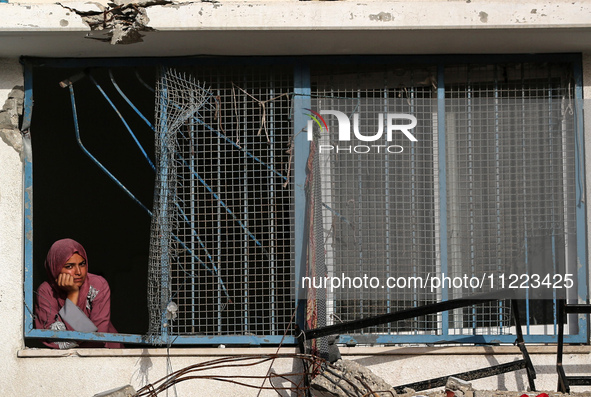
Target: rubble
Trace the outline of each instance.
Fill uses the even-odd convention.
[[[428,391],[417,391],[407,388],[403,389],[403,393],[397,394],[394,388],[367,368],[352,361],[340,359],[332,365],[328,365],[311,381],[310,385],[313,397],[329,397],[376,396],[383,397],[387,396],[406,397],[591,397],[591,391],[579,392],[572,392],[568,394],[549,391],[532,391],[534,392],[487,390],[475,390],[470,382],[454,377],[449,377],[444,388],[432,389]]]
[[[453,377],[449,377],[446,383],[445,389],[447,397],[473,397],[473,388],[471,383],[461,379]]]
[[[316,397],[337,397],[366,396],[375,391],[374,395],[387,396],[392,396],[396,395],[395,389],[367,368],[353,361],[345,360],[340,359],[332,365],[325,367],[322,372],[313,379],[311,383],[312,395]]]

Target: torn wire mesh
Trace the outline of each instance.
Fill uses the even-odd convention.
[[[164,326],[169,335],[279,335],[285,330],[293,309],[292,286],[293,280],[291,228],[293,224],[292,189],[286,174],[290,168],[291,157],[287,151],[290,147],[291,131],[290,109],[291,77],[284,73],[262,74],[255,69],[244,70],[213,68],[181,72],[165,70],[159,79],[156,91],[157,109],[157,173],[155,205],[152,229],[150,282],[150,334],[161,334]],[[177,305],[174,314],[165,309],[171,300]],[[207,89],[195,81],[194,74],[210,85]]]

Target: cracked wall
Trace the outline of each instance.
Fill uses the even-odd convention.
[[[23,71],[18,59],[6,59],[0,58],[0,71],[2,71],[0,78],[0,103],[2,107],[0,109],[0,136],[1,140],[20,154],[22,151],[22,138],[19,126],[19,120],[23,113],[24,83]]]
[[[22,139],[19,127],[19,120],[23,113],[24,91],[24,87],[19,85],[11,90],[0,112],[0,135],[1,139],[20,153],[22,150]]]

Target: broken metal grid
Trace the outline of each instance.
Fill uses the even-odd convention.
[[[168,289],[161,297],[153,316],[154,331],[164,321],[171,335],[282,335],[287,328],[294,310],[293,285],[293,210],[293,187],[288,181],[291,159],[289,152],[292,137],[291,108],[292,77],[291,70],[257,68],[248,69],[212,68],[190,70],[188,75],[183,75],[179,85],[169,82],[170,70],[161,80],[156,94],[169,98],[179,91],[190,103],[194,100],[191,96],[205,89],[191,84],[192,79],[208,82],[206,107],[184,114],[178,129],[169,129],[168,134],[173,137],[171,158],[175,176],[167,188],[174,193],[169,206],[172,221],[171,254],[168,268],[154,273]],[[184,105],[171,101],[157,106],[171,109]],[[171,311],[165,309],[170,301],[175,302]]]
[[[572,94],[563,87],[568,87],[568,76],[564,71],[559,68],[553,69],[553,71],[558,70],[559,75],[555,76],[551,74],[549,76],[541,76],[545,78],[540,78],[539,74],[540,68],[536,69],[538,74],[532,79],[533,83],[523,78],[524,72],[528,70],[525,66],[521,65],[522,73],[522,77],[520,81],[522,89],[509,88],[499,88],[498,76],[497,81],[492,86],[492,90],[490,84],[481,85],[477,82],[469,82],[469,84],[462,80],[462,76],[469,74],[468,67],[464,67],[458,72],[454,69],[447,69],[446,78],[448,78],[447,93],[448,98],[446,112],[446,128],[448,131],[446,145],[448,152],[448,159],[458,158],[456,162],[452,161],[448,162],[448,168],[447,172],[448,182],[455,188],[448,190],[448,223],[450,235],[450,245],[448,249],[451,254],[452,261],[450,260],[451,267],[449,269],[451,273],[461,273],[466,271],[459,267],[454,268],[454,264],[461,263],[455,259],[462,256],[460,251],[466,249],[466,245],[458,245],[454,248],[453,236],[453,232],[461,228],[454,223],[463,216],[458,216],[454,211],[455,201],[458,201],[457,197],[464,195],[463,191],[459,193],[457,192],[461,190],[460,185],[454,178],[459,179],[462,171],[457,171],[458,165],[455,163],[467,162],[467,160],[459,158],[457,152],[466,147],[472,148],[476,145],[482,149],[482,142],[486,142],[493,141],[494,150],[490,151],[484,150],[485,153],[494,152],[497,157],[499,152],[500,154],[505,146],[510,150],[509,157],[514,147],[514,141],[508,145],[503,145],[502,140],[498,138],[488,139],[481,139],[472,137],[480,134],[476,129],[486,126],[490,129],[480,133],[482,136],[488,132],[490,137],[490,130],[494,130],[496,136],[503,132],[503,123],[506,123],[506,126],[514,126],[518,124],[515,120],[519,117],[524,126],[524,130],[530,129],[535,131],[539,128],[543,129],[556,123],[556,120],[560,120],[561,126],[561,131],[567,132],[572,131],[573,127],[572,118],[566,119],[563,117],[569,110]],[[317,81],[313,81],[313,85],[317,88],[323,86],[323,83],[318,81],[323,80],[325,86],[329,86],[329,90],[323,93],[319,89],[317,93],[312,93],[315,98],[314,107],[319,109],[324,107],[323,102],[326,106],[334,108],[334,104],[341,102],[344,98],[353,100],[354,105],[345,106],[342,110],[348,114],[358,111],[367,117],[363,122],[368,128],[368,130],[376,130],[375,122],[376,118],[376,114],[387,109],[389,111],[393,110],[397,112],[415,114],[421,120],[418,126],[428,126],[425,133],[425,138],[418,137],[420,142],[429,142],[428,134],[433,132],[437,128],[436,124],[435,109],[430,101],[433,97],[436,87],[433,68],[409,68],[408,70],[398,69],[382,71],[375,73],[360,73],[357,71],[335,71],[333,68]],[[274,103],[278,100],[289,98],[290,94],[289,88],[282,93],[271,92],[273,95],[266,99],[262,97],[257,97],[252,94],[257,91],[253,87],[251,93],[234,82],[239,80],[232,77],[232,81],[228,89],[231,94],[227,95],[225,101],[221,95],[214,96],[211,91],[205,89],[206,95],[205,102],[195,101],[193,97],[196,92],[204,91],[202,87],[193,86],[185,89],[185,93],[189,99],[185,101],[181,100],[176,102],[183,103],[198,103],[197,107],[201,107],[199,118],[199,126],[203,127],[210,132],[214,132],[227,143],[231,144],[235,148],[242,150],[239,137],[234,140],[225,135],[224,123],[228,121],[232,124],[237,125],[242,123],[238,120],[239,116],[245,115],[246,124],[249,124],[248,115],[253,115],[255,111],[249,110],[241,114],[236,109],[236,104],[240,101],[237,96],[242,95],[249,100],[252,100],[258,107],[259,114],[261,117],[261,121],[258,125],[257,136],[263,134],[268,137],[268,132],[269,124],[267,124],[267,116],[273,114],[273,112],[268,113],[267,109],[273,109]],[[507,320],[510,314],[502,304],[470,310],[465,310],[463,314],[463,319],[460,321],[460,314],[456,313],[450,320],[449,327],[451,333],[457,333],[462,334],[466,332],[484,334],[495,334],[495,328],[506,328]],[[338,293],[332,296],[330,302],[340,307],[341,312],[328,311],[333,321],[339,321],[348,314],[348,310],[352,312],[356,315],[365,313],[376,314],[383,313],[383,310],[390,310],[390,305],[402,296],[402,305],[396,308],[396,310],[407,307],[414,306],[416,301],[405,301],[406,297],[402,294],[388,294],[386,299],[378,294],[367,293],[367,291],[363,291],[358,294],[363,297],[358,301],[353,301],[345,299],[333,299]],[[404,213],[409,211],[413,214],[416,214],[416,209],[421,208],[421,204],[417,207],[415,200],[420,196],[427,197],[427,201],[433,202],[431,212],[438,213],[438,203],[437,190],[433,188],[439,184],[437,180],[438,176],[437,171],[433,171],[431,165],[423,167],[432,173],[432,181],[430,179],[431,177],[427,171],[426,178],[429,183],[433,182],[431,187],[424,188],[421,192],[421,188],[417,188],[417,180],[421,185],[424,181],[416,176],[426,172],[413,170],[410,175],[411,186],[410,191],[410,206],[405,207],[404,200],[409,198],[405,194],[401,194],[400,200],[395,207],[405,209]],[[178,252],[184,251],[189,254],[191,261],[199,263],[203,268],[207,272],[215,279],[222,291],[224,298],[218,296],[216,304],[224,311],[226,304],[223,300],[229,297],[225,284],[220,278],[218,270],[214,265],[212,269],[208,268],[208,263],[204,262],[203,257],[195,254],[195,241],[205,250],[205,254],[207,258],[206,262],[213,262],[207,248],[199,237],[195,238],[191,247],[181,241],[175,232],[170,234],[173,239],[171,248],[175,243],[178,247],[171,251],[174,255],[175,250]],[[395,332],[403,333],[410,332],[434,332],[438,329],[434,324],[443,320],[433,317],[431,318],[414,320],[406,324],[400,323],[398,328]],[[383,223],[384,220],[374,214],[376,213],[380,214],[382,209],[387,209],[386,213],[388,216],[391,207],[389,204],[383,208],[380,208],[372,214],[371,209],[363,208],[359,211],[361,219],[369,220],[368,226],[365,229],[370,231],[366,234],[362,228],[355,232],[364,237],[368,241],[380,234],[375,230],[371,231],[371,225]],[[399,161],[396,171],[400,176],[400,169],[408,168],[408,164],[413,165],[409,168],[416,168],[420,161],[424,161],[424,157],[418,152],[415,144],[410,144],[413,145],[410,151],[410,160]],[[499,103],[489,103],[483,102],[483,98],[500,98],[501,101],[507,102],[507,98],[520,98],[515,92],[520,92],[522,99],[527,98],[527,103],[519,106],[512,102],[510,107],[505,106],[509,111],[503,110],[503,106],[500,106]],[[332,204],[331,197],[323,201],[324,210],[333,221],[337,220],[341,221],[345,220],[350,223],[349,219],[337,211]],[[553,248],[552,257],[563,255],[560,251],[560,227],[552,226],[551,244]],[[379,169],[380,158],[375,156],[357,156],[359,168],[371,168],[372,164],[376,164]],[[534,318],[534,321],[539,322],[552,323],[552,313],[548,317],[546,312],[551,311],[551,306],[546,305],[543,309],[542,317],[545,316],[550,318],[550,320],[540,320],[541,317],[535,313],[539,306],[537,304],[533,311],[528,304],[528,309]],[[555,173],[554,177],[555,183],[550,185],[552,191],[562,188],[565,195],[565,201],[570,193],[571,195],[575,185],[571,183],[571,188],[568,188],[568,183],[561,187],[559,186],[561,178],[557,178]],[[421,269],[413,266],[412,272],[407,269],[405,272],[405,266],[395,266],[402,271],[398,273],[394,272],[386,273],[388,275],[398,275],[403,274],[410,275],[425,274],[425,272],[421,273]],[[329,186],[336,182],[347,181],[348,176],[340,177],[336,174],[334,181],[331,175],[327,174],[322,176],[325,186]],[[423,240],[428,241],[427,245],[431,244],[435,244],[435,252],[438,252],[438,243],[437,232],[439,225],[435,219],[433,222],[433,233],[434,237],[430,237],[433,241]],[[483,207],[490,217],[493,211],[496,215],[497,210],[492,211],[486,205],[480,204],[474,204],[477,200],[471,197],[462,206],[471,205],[479,206],[482,212]],[[374,186],[369,189],[365,189],[359,201],[371,201],[372,195],[378,197],[375,193],[376,188]],[[193,166],[187,166],[187,161],[179,161],[178,157],[172,157],[170,161],[179,163],[183,167],[187,168],[194,177],[199,174],[194,172]],[[399,81],[395,88],[391,89],[378,89],[366,88],[379,86],[381,83],[386,82],[385,87],[387,87],[388,81],[395,81]],[[546,87],[532,89],[532,85],[547,80],[551,80],[555,87],[547,89]],[[416,241],[418,236],[423,232],[417,233],[416,228],[417,222],[413,220],[408,221],[405,219],[403,224],[413,225],[412,240]],[[482,247],[488,247],[487,242],[484,243],[480,240],[475,240],[479,242],[468,247],[468,251],[475,252],[482,256],[482,252],[486,252],[486,248],[481,252],[476,249],[477,244],[483,244]],[[167,302],[166,297],[175,296],[179,297],[179,302],[183,300],[183,293],[178,293],[166,292],[161,297],[161,302]],[[187,228],[189,216],[188,218],[183,210],[178,217],[177,224],[183,225]],[[171,273],[167,273],[165,277],[161,275],[161,285],[156,288],[166,287],[169,281],[169,277],[173,277],[174,269]],[[470,233],[474,233],[473,226],[475,224],[484,225],[488,222],[482,222],[482,215],[479,215],[470,221],[472,224]],[[345,266],[343,269],[352,270],[359,275],[359,270],[363,270],[363,262],[363,257],[368,258],[368,254],[360,254],[361,259],[359,262],[362,266],[355,269],[352,267],[349,269]],[[437,139],[432,139],[433,143],[432,151],[427,155],[435,158],[438,156],[437,150]],[[253,151],[246,150],[245,154],[249,157],[256,160],[259,164],[265,164],[260,158],[253,154]],[[547,101],[540,104],[536,103],[532,106],[532,98],[540,99],[543,101],[548,98],[558,99],[558,102]],[[554,209],[551,216],[555,218],[550,224],[564,222]],[[488,230],[476,232],[486,237],[492,239],[495,231]],[[342,78],[341,82],[345,88],[341,91],[334,90],[335,82]],[[474,172],[487,172],[491,168],[483,165],[482,170],[478,171],[469,170],[468,180]],[[172,116],[168,114],[164,119],[161,117],[159,123],[161,126],[163,120],[168,123],[176,118]],[[185,113],[175,119],[182,120],[186,118],[186,114],[197,112],[193,109],[189,108]],[[573,165],[571,164],[567,153],[563,164],[565,170]],[[551,204],[552,208],[559,208],[565,204],[559,200]],[[380,271],[373,268],[366,273],[370,276],[374,274],[378,275],[382,275]],[[498,70],[502,70],[502,67],[485,66],[484,70],[494,70],[498,74]],[[572,142],[572,136],[570,142],[563,142],[564,147],[570,147],[573,151],[575,146]],[[372,253],[376,252],[370,243],[368,249],[364,248],[358,249],[361,253],[364,249]],[[186,334],[200,334],[194,326]],[[544,141],[543,136],[534,137],[532,142],[539,142]],[[180,200],[190,202],[194,201],[190,193],[187,197]],[[393,229],[387,221],[388,240],[391,240],[389,232],[390,229],[400,231],[397,229]],[[557,152],[549,156],[552,158],[559,159],[561,154]],[[188,273],[194,277],[194,271],[188,272],[182,266],[180,272]],[[205,78],[209,78],[213,81],[218,74],[212,73]],[[205,123],[203,120],[207,119],[207,114],[213,114],[209,123]],[[460,88],[454,91],[454,79],[458,79],[457,84]],[[168,315],[171,317],[179,315],[178,306],[174,310],[176,313]],[[207,188],[209,186],[197,176],[197,180]],[[436,272],[441,270],[436,260],[434,270]],[[378,181],[383,175],[374,173],[373,175]],[[427,299],[423,301],[418,301],[420,305],[430,303]],[[523,117],[523,114],[533,115],[530,120]],[[161,91],[165,91],[170,94],[168,87],[161,87]],[[177,111],[183,107],[177,105],[178,106],[169,108]],[[345,249],[336,253],[343,258]],[[180,316],[178,320],[175,318],[172,324],[180,324]],[[384,332],[383,330],[377,329],[371,329],[370,332]],[[333,268],[330,271],[334,273],[334,259],[329,258],[329,264],[332,259]],[[421,75],[418,82],[414,81],[415,75]],[[467,139],[457,138],[463,132]],[[529,233],[530,241],[534,237],[534,231]],[[174,130],[176,127],[167,126],[165,130]],[[333,238],[329,235],[333,232],[329,230],[328,233],[327,241]],[[351,82],[356,81],[360,84],[356,88]],[[571,227],[573,224],[572,219],[574,216],[574,211],[571,211]],[[430,189],[433,189],[432,198],[428,197]],[[509,254],[504,259],[500,259],[506,261],[512,258]],[[471,65],[472,74],[478,75],[472,71],[478,68]],[[440,294],[430,294],[436,298],[441,298]],[[401,157],[396,157],[392,162],[394,164],[397,160],[401,160]],[[506,70],[502,72],[503,79],[506,79]],[[256,128],[256,121],[248,128]],[[326,161],[330,156],[325,155],[321,158]],[[174,181],[175,174],[171,174],[170,181]],[[434,268],[427,266],[425,268],[429,272]],[[406,244],[403,246],[399,247],[401,252],[405,249]],[[150,297],[156,296],[159,294],[151,292]],[[529,156],[539,160],[544,157]],[[413,298],[418,296],[416,292],[412,292]],[[429,249],[421,249],[420,252],[427,252]],[[184,289],[195,289],[194,285]],[[426,164],[430,161],[435,162],[433,159],[427,159]],[[348,309],[346,305],[351,304],[352,309]],[[159,103],[159,108],[163,109],[163,104]],[[180,134],[188,140],[185,133]],[[556,91],[556,95],[552,96],[552,91]],[[329,250],[328,254],[329,256],[334,253]],[[167,323],[167,319],[162,319],[158,319]],[[521,113],[515,111],[516,108],[519,108]],[[527,243],[527,239],[522,245],[522,248]],[[290,109],[289,102],[285,108]],[[492,180],[489,175],[484,178]],[[371,186],[372,182],[370,179],[368,186]],[[222,200],[222,208],[226,208]],[[473,154],[468,153],[467,159]],[[196,301],[192,298],[191,305]],[[405,229],[400,229],[403,235]],[[161,304],[160,309],[161,314],[163,309]],[[465,117],[466,121],[462,121],[462,117]],[[574,151],[570,157],[574,158]],[[478,200],[483,198],[479,194]],[[365,196],[369,197],[369,200],[365,200]],[[154,235],[160,237],[159,232]],[[390,174],[387,170],[384,175]],[[284,174],[282,179],[287,180]],[[470,266],[474,269],[479,266]],[[384,103],[389,103],[385,108]],[[486,162],[486,160],[479,160],[475,162],[482,161]],[[499,174],[494,177],[499,179]],[[525,256],[523,249],[520,251]],[[164,271],[160,269],[158,274]],[[187,285],[186,281],[180,281]],[[425,325],[421,328],[421,322]],[[358,246],[362,245],[355,241]],[[524,159],[528,156],[522,155]],[[329,141],[329,143],[339,143]],[[510,199],[508,203],[513,203]],[[182,279],[182,275],[177,278]],[[190,303],[185,303],[186,307]],[[535,171],[536,167],[531,168]],[[497,180],[496,185],[500,184]],[[430,231],[431,226],[427,227]],[[538,250],[533,249],[534,253]],[[407,306],[403,305],[410,302]],[[231,102],[229,106],[226,103]],[[178,153],[183,152],[180,149]],[[423,145],[422,148],[428,147]],[[523,89],[527,86],[527,90]],[[493,125],[492,129],[489,125]],[[180,145],[185,147],[188,145]],[[212,189],[208,189],[211,193]],[[404,192],[404,188],[400,191]],[[187,229],[193,230],[191,227]],[[494,270],[494,266],[490,268]],[[230,298],[227,302],[231,302]],[[216,78],[219,82],[219,77]],[[494,108],[494,111],[489,110]],[[289,120],[289,115],[286,119]],[[555,163],[554,168],[557,168]],[[403,180],[406,177],[402,176]],[[247,235],[250,232],[246,231]],[[178,246],[182,247],[179,250]],[[155,324],[159,323],[156,320]],[[419,131],[420,127],[416,129]],[[181,187],[179,191],[183,190]],[[566,96],[563,94],[566,92]],[[497,229],[497,235],[499,234]],[[490,267],[490,263],[487,265]],[[466,191],[465,187],[463,190]],[[190,233],[195,234],[195,232]]]

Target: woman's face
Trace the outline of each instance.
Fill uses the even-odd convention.
[[[66,262],[63,267],[60,273],[63,273],[71,275],[74,281],[74,284],[80,287],[84,282],[87,276],[87,271],[86,260],[82,256],[75,252]]]

